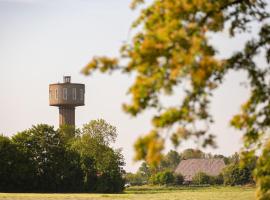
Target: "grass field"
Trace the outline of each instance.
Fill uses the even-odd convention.
[[[171,187],[147,187],[131,187],[126,190],[123,194],[34,194],[28,193],[24,194],[20,193],[0,193],[0,199],[11,200],[50,200],[54,199],[59,200],[95,200],[254,200],[254,196],[255,188],[229,187],[211,187],[197,188],[177,187],[179,188]]]

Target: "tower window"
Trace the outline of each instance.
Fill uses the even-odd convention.
[[[53,91],[49,90],[49,98],[52,99],[52,92]]]
[[[80,100],[83,101],[84,97],[84,93],[83,89],[80,89]]]
[[[55,99],[58,99],[58,91],[59,90],[55,89]]]
[[[72,90],[73,100],[76,100],[76,88],[73,88]]]
[[[63,99],[66,100],[67,100],[67,88],[63,88]]]

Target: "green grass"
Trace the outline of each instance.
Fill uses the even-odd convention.
[[[255,189],[250,187],[186,187],[161,187],[144,186],[140,187],[131,187],[126,190],[123,194],[53,194],[19,193],[0,193],[0,199],[13,200],[50,200],[54,199],[59,200],[95,200],[168,200],[166,199],[173,200],[255,200],[254,195]]]

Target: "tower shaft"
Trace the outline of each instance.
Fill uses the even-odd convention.
[[[75,107],[61,107],[63,106],[59,107],[59,126],[64,125],[68,125],[75,126]]]

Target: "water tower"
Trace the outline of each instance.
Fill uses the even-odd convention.
[[[59,107],[59,127],[64,124],[69,125],[75,126],[75,107],[80,106],[85,106],[84,102],[85,86],[84,84],[75,83],[71,83],[71,77],[69,76],[64,76],[64,78],[63,83],[59,83],[51,84],[49,86],[49,102],[50,106],[55,106]]]

